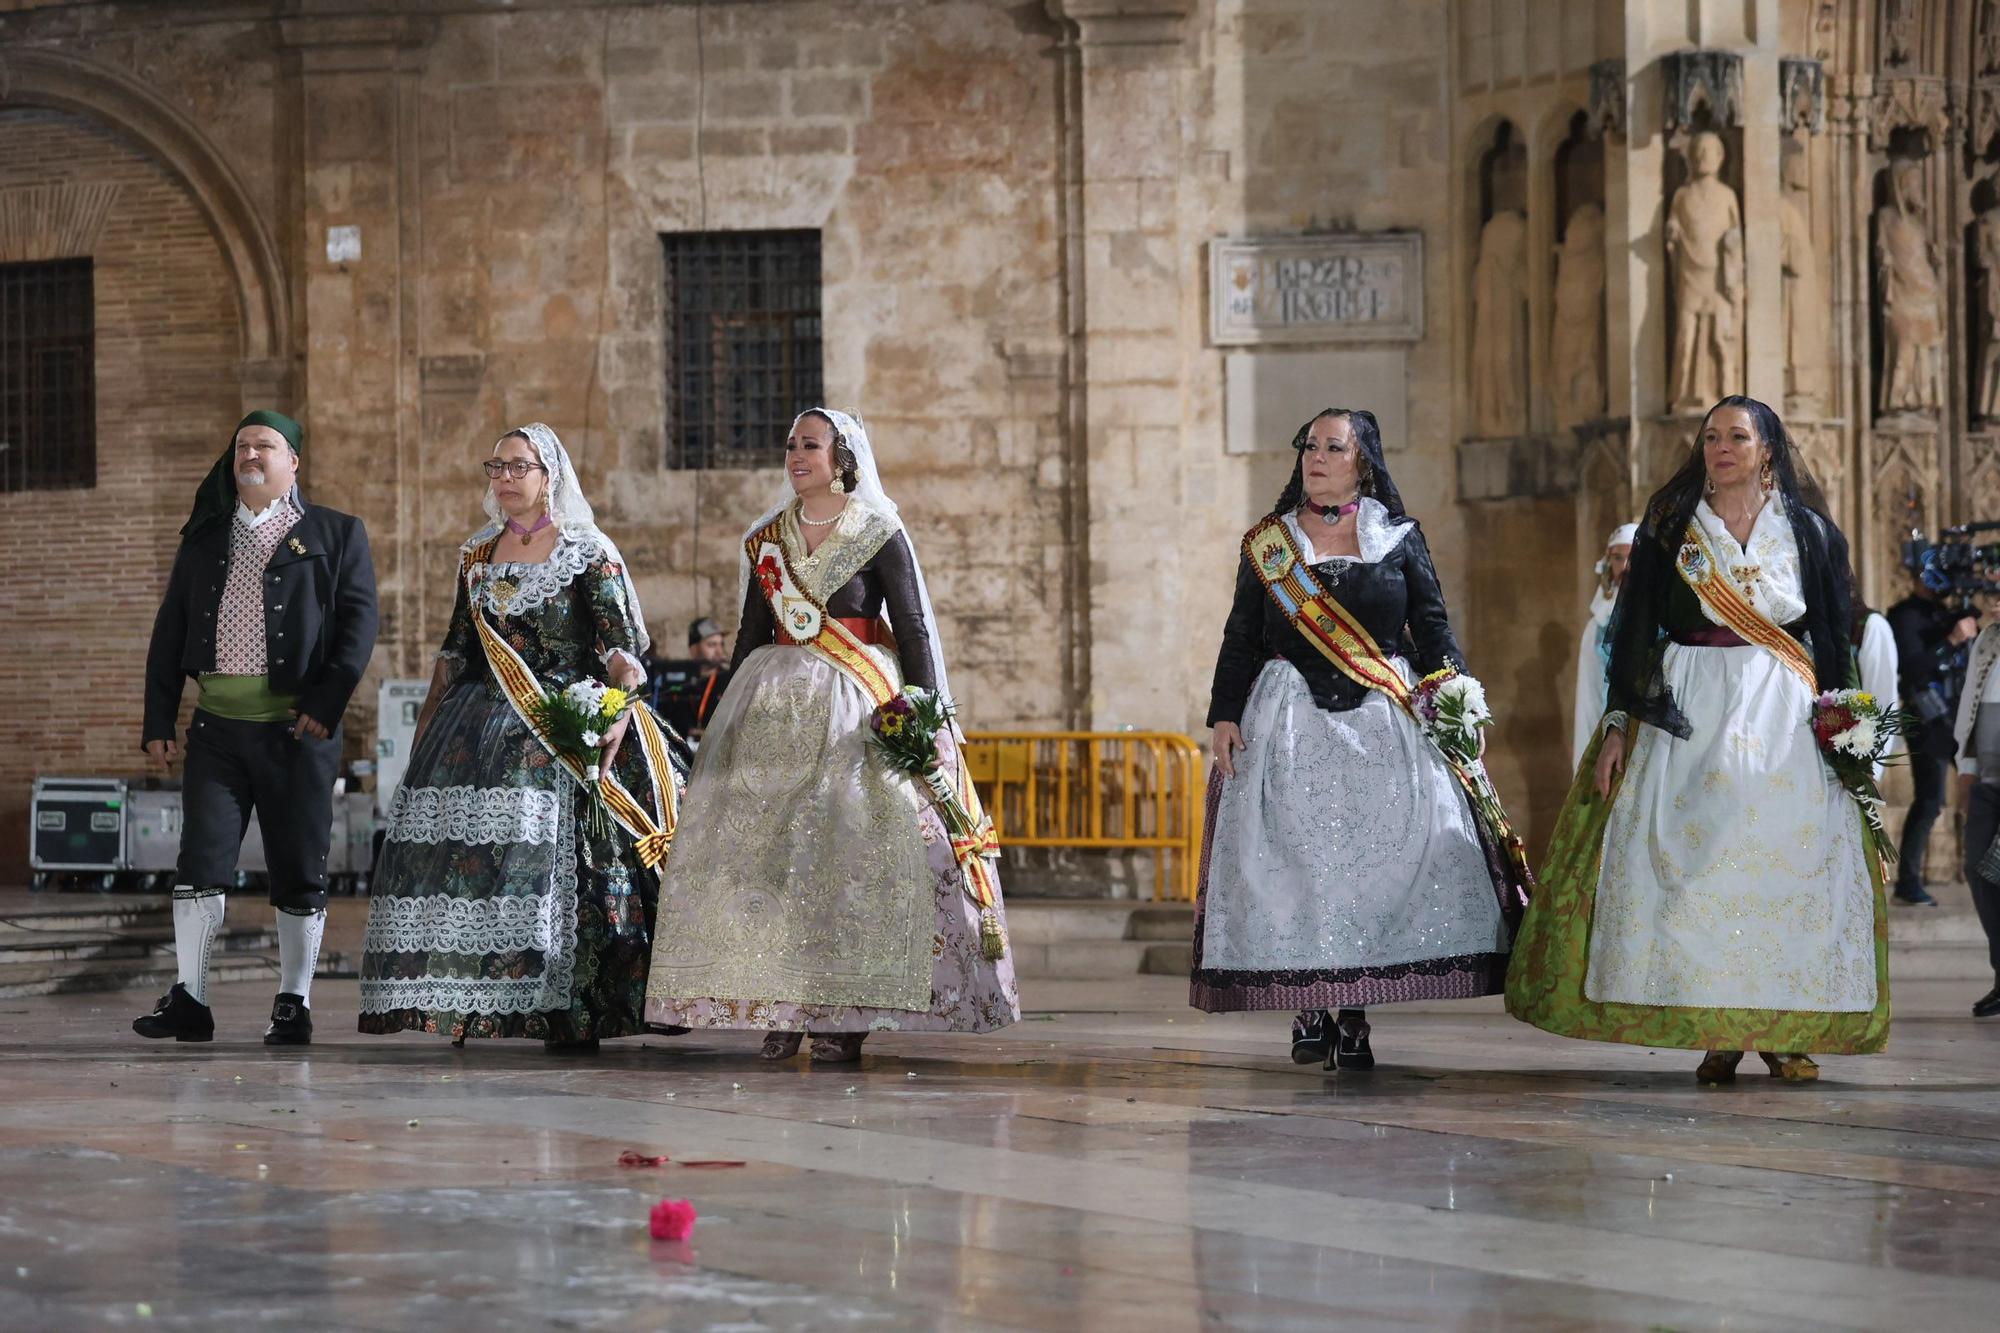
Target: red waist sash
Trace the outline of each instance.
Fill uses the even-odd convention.
[[[847,628],[861,643],[872,645],[883,644],[887,638],[886,628],[879,619],[867,619],[855,617],[836,617],[837,622]],[[776,627],[776,643],[786,646],[804,646],[787,633],[783,626]]]

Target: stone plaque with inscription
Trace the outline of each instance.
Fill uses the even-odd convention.
[[[1419,233],[1248,239],[1219,238],[1211,242],[1211,338],[1216,346],[1309,343],[1415,341],[1422,337],[1422,247]]]

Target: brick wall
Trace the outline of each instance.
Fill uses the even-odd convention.
[[[88,250],[95,263],[98,476],[95,489],[0,495],[0,567],[8,572],[0,611],[0,882],[16,881],[26,871],[27,809],[32,780],[38,774],[124,774],[140,772],[141,674],[148,635],[193,487],[221,448],[237,416],[238,315],[218,247],[185,191],[144,155],[100,126],[55,111],[19,110],[0,113],[0,192],[28,186],[115,184],[117,193]],[[9,236],[10,257],[56,258],[37,251],[38,237]]]

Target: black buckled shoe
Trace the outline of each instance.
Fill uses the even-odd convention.
[[[1292,1025],[1291,1059],[1296,1064],[1322,1064],[1326,1062],[1333,1048],[1334,1025],[1330,1014],[1323,1010],[1299,1011]]]
[[[211,1008],[195,1000],[182,983],[176,982],[151,1012],[133,1021],[132,1028],[140,1036],[151,1039],[171,1038],[183,1042],[210,1042],[213,1036],[214,1024]]]
[[[271,1046],[311,1044],[312,1023],[309,1009],[301,996],[290,993],[279,993],[274,1000],[270,1024],[264,1036],[264,1044]]]
[[[1362,1071],[1373,1069],[1375,1064],[1369,1042],[1370,1027],[1362,1010],[1343,1009],[1337,1016],[1334,1047],[1326,1062],[1326,1068],[1331,1069]]]
[[[1996,987],[1972,1005],[1972,1016],[1976,1018],[1985,1018],[2000,1015],[2000,983],[1996,983]]]

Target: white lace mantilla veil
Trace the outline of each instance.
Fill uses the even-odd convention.
[[[938,623],[914,543],[900,517],[898,507],[884,490],[866,429],[858,417],[835,409],[816,407],[800,413],[794,420],[793,430],[806,415],[821,415],[832,421],[841,439],[854,458],[857,484],[850,496],[892,518],[908,545],[921,601],[921,611],[929,639],[933,671],[939,695],[949,705],[953,700],[947,674]],[[788,481],[780,477],[780,495],[745,531],[741,558],[739,587],[749,587],[751,572],[748,549],[749,539],[785,511],[797,498]],[[962,728],[954,722],[954,729],[962,735]]]
[[[500,441],[517,434],[526,438],[535,449],[546,472],[549,500],[548,511],[564,542],[594,547],[619,567],[627,608],[636,631],[638,652],[642,656],[650,646],[650,638],[630,570],[613,541],[595,523],[594,510],[583,492],[568,451],[550,426],[537,421],[503,434],[493,447],[497,453]],[[490,484],[481,504],[490,521],[465,542],[462,550],[471,551],[504,532],[506,520]]]

